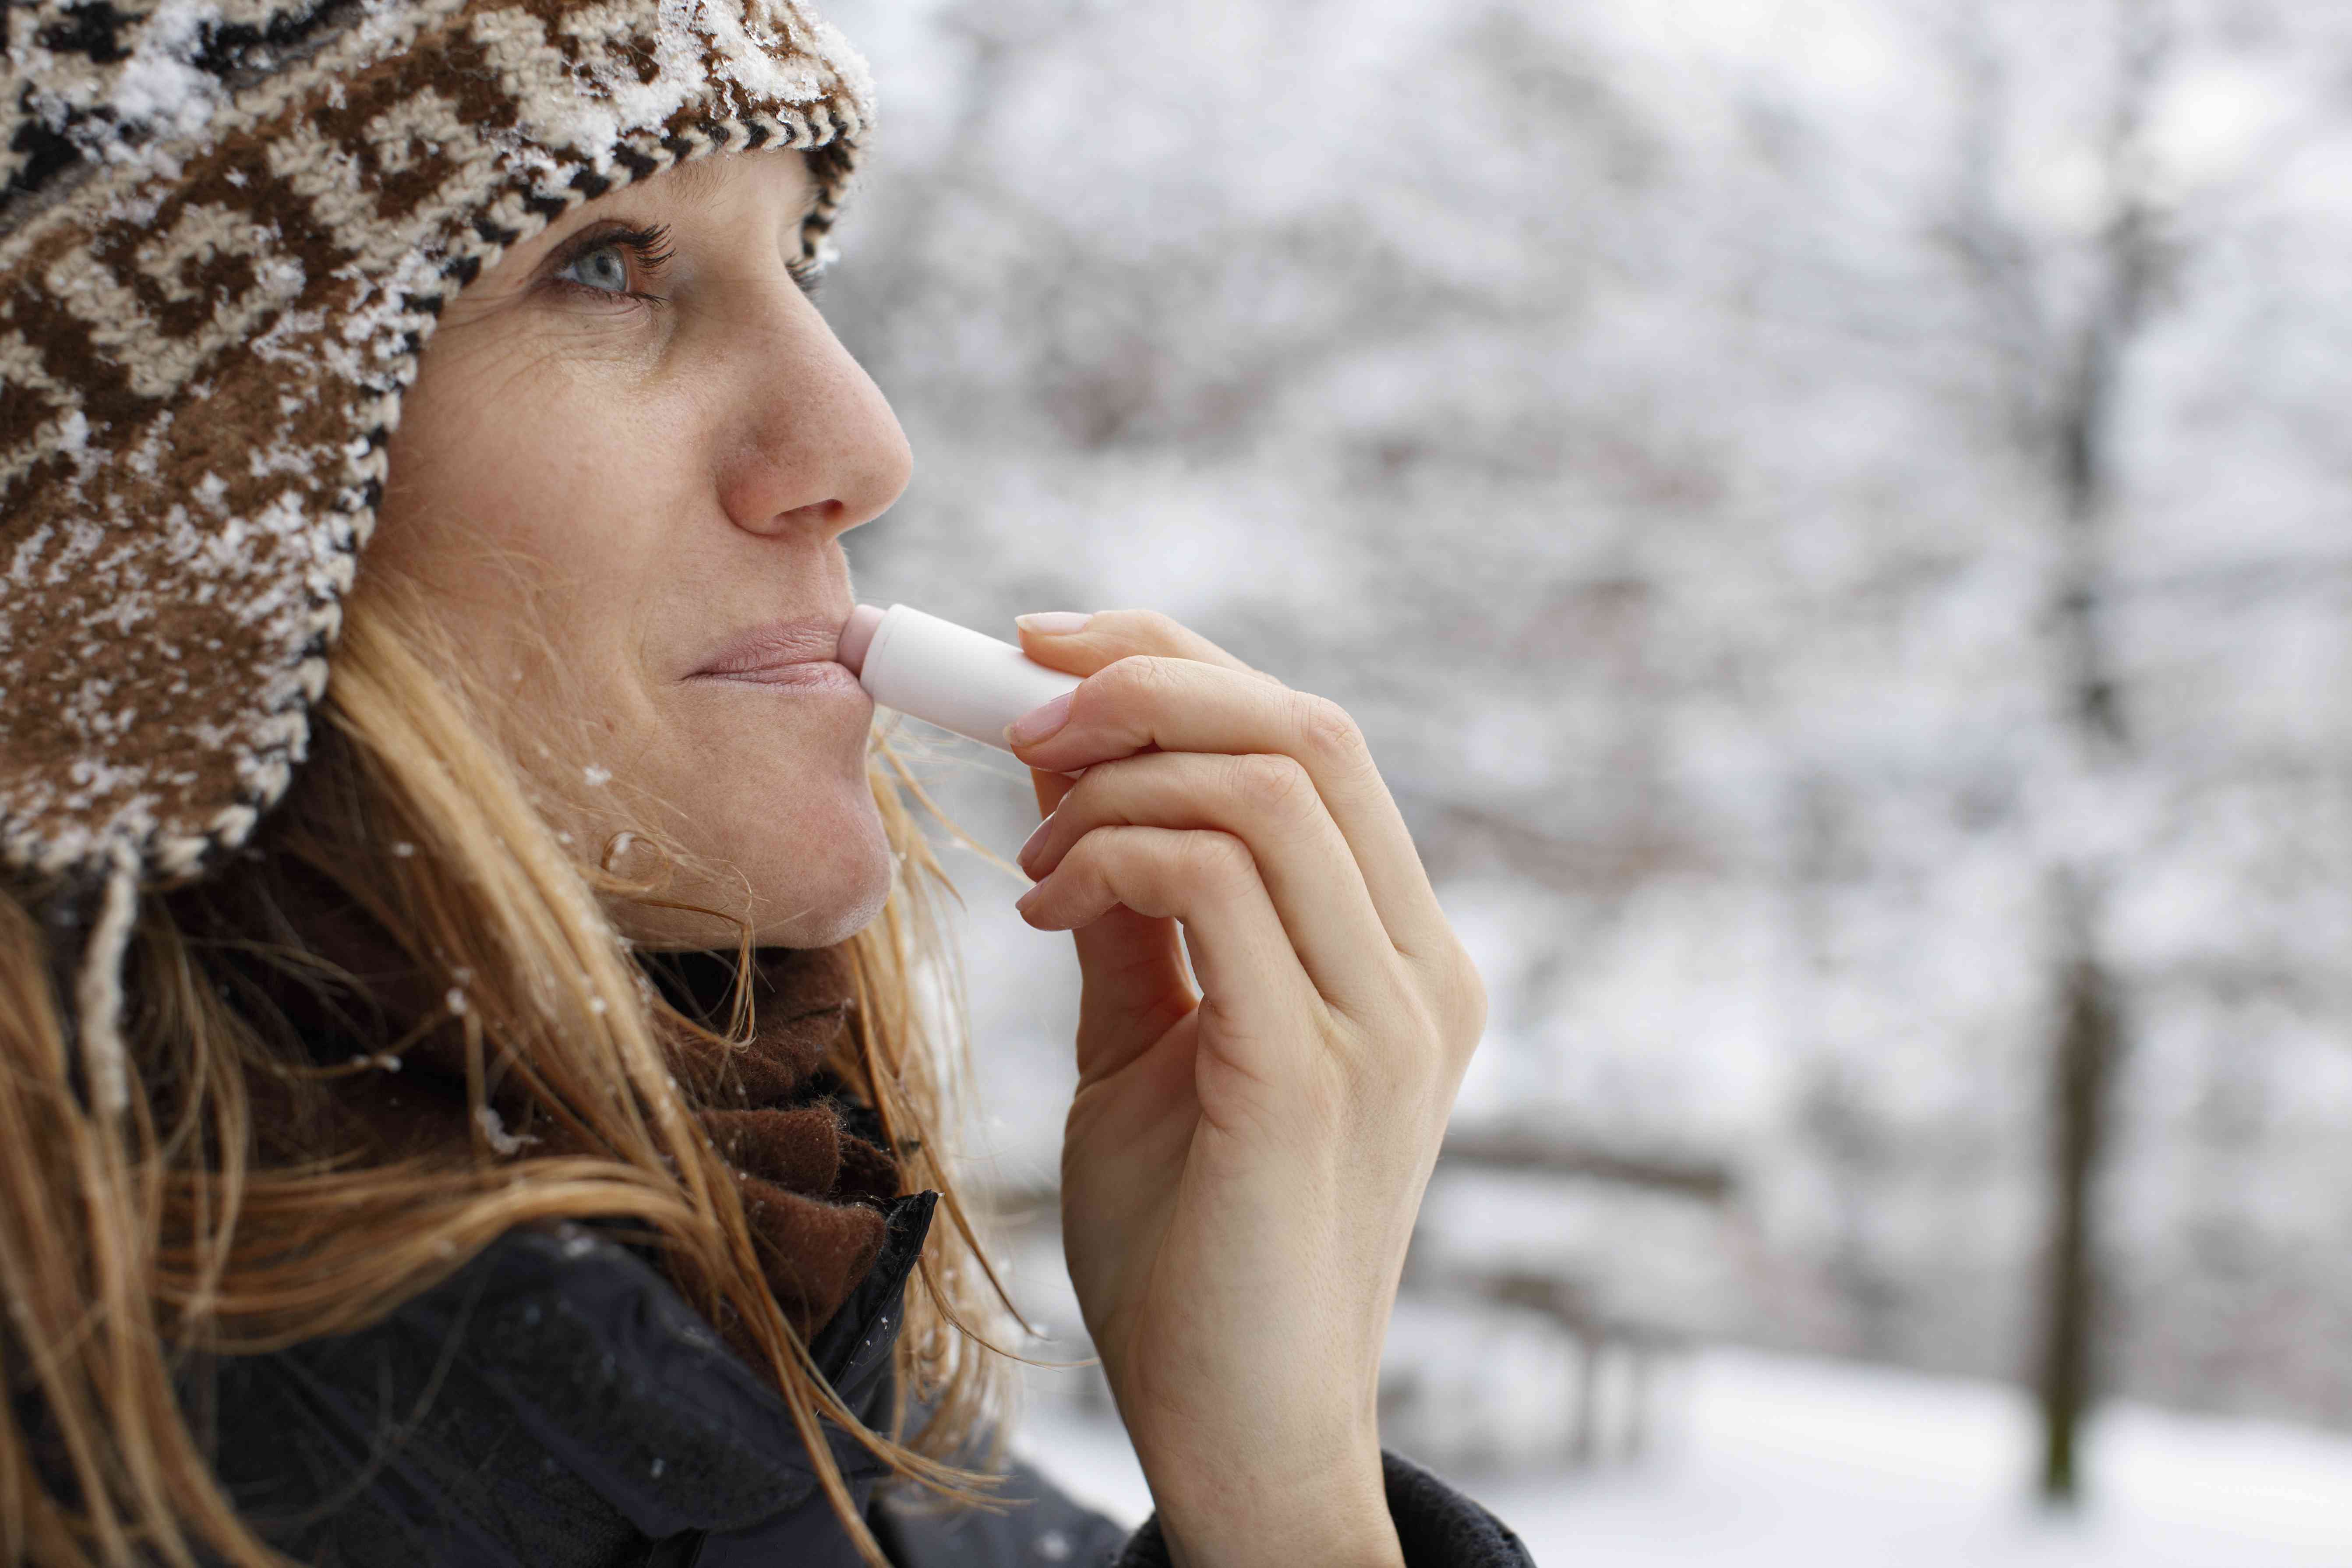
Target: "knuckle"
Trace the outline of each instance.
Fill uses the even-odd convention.
[[[1255,874],[1255,860],[1246,844],[1234,835],[1217,830],[1197,830],[1185,835],[1180,852],[1190,872],[1202,882],[1224,887]]]
[[[1119,628],[1141,641],[1164,645],[1172,643],[1182,628],[1174,618],[1157,609],[1140,608],[1120,612]]]
[[[1055,808],[1055,816],[1067,811],[1072,823],[1082,817],[1096,824],[1108,824],[1119,816],[1119,803],[1135,779],[1135,764],[1144,760],[1140,755],[1118,757],[1089,764],[1081,777],[1071,784]]]
[[[1245,805],[1276,814],[1297,808],[1314,793],[1312,779],[1304,766],[1289,756],[1266,753],[1247,753],[1231,757],[1226,764],[1228,788]]]
[[[1106,667],[1096,678],[1112,687],[1124,700],[1139,700],[1147,703],[1157,700],[1170,690],[1176,679],[1172,661],[1150,655],[1129,655]]]
[[[1488,1005],[1486,987],[1475,963],[1457,943],[1441,973],[1437,996],[1442,1014],[1460,1040],[1465,1053],[1475,1047],[1484,1035]]]
[[[1154,870],[1148,846],[1134,829],[1122,824],[1094,826],[1073,843],[1053,872],[1053,877],[1066,879],[1070,886],[1113,892],[1140,879],[1150,880]]]
[[[1366,748],[1361,728],[1349,712],[1337,702],[1318,695],[1301,692],[1298,697],[1298,728],[1312,752],[1328,758],[1353,761],[1364,754]]]

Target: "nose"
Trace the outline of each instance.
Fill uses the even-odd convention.
[[[831,538],[878,516],[902,494],[911,476],[911,448],[887,399],[802,291],[782,278],[753,321],[739,321],[729,373],[718,379],[730,390],[739,435],[719,467],[719,498],[726,514],[740,529],[762,537],[811,530]]]

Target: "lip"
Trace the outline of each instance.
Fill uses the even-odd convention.
[[[839,616],[808,616],[763,624],[747,630],[725,645],[688,676],[688,679],[814,688],[843,687],[863,693],[862,683],[835,658],[846,612]]]

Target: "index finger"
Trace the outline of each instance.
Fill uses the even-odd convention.
[[[1277,677],[1257,669],[1171,616],[1147,608],[1097,612],[1086,618],[1083,628],[1054,633],[1033,626],[1020,626],[1023,650],[1034,660],[1070,673],[1087,677],[1125,657],[1140,654],[1189,659],[1242,672],[1279,686]]]
[[[1381,923],[1399,952],[1416,958],[1446,952],[1452,935],[1405,824],[1352,718],[1337,702],[1247,677],[1256,672],[1164,656],[1129,655],[1097,671],[1070,695],[1064,725],[1040,741],[1013,746],[1014,754],[1034,769],[1067,771],[1148,751],[1287,755],[1302,765],[1352,855]]]

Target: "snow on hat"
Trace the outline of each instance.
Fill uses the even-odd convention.
[[[90,929],[74,1001],[95,1100],[109,1110],[125,1103],[118,975],[139,889],[200,879],[249,836],[300,764],[355,564],[371,531],[401,397],[446,299],[507,250],[580,203],[718,147],[807,149],[820,195],[803,231],[804,261],[819,255],[873,110],[865,62],[798,0],[11,0],[1,5],[0,137],[0,862]]]

